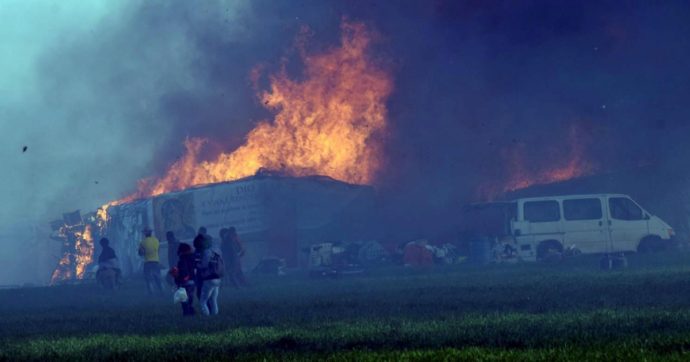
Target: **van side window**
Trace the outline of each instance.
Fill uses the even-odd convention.
[[[558,201],[532,201],[530,202],[525,202],[523,206],[524,208],[524,220],[532,222],[547,222],[560,220],[560,213]]]
[[[583,199],[563,200],[563,206],[564,218],[567,220],[600,220],[603,216],[600,198],[590,198],[588,199]]]
[[[636,205],[633,201],[627,198],[617,197],[613,197],[609,199],[609,206],[611,217],[615,219],[622,220],[643,220],[643,213],[640,207]]]

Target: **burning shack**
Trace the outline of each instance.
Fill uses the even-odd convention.
[[[161,264],[167,265],[166,231],[172,231],[181,242],[191,243],[199,227],[204,225],[216,243],[221,228],[234,226],[243,240],[247,251],[242,264],[249,269],[265,258],[273,257],[284,259],[289,267],[305,266],[309,246],[316,243],[338,241],[355,241],[370,238],[374,232],[374,189],[368,186],[355,185],[320,176],[294,177],[265,173],[234,181],[205,185],[111,206],[102,219],[94,218],[93,222],[75,220],[68,230],[63,228],[67,253],[58,268],[64,269],[61,279],[81,278],[87,265],[100,250],[93,241],[103,236],[108,237],[120,260],[123,273],[129,275],[140,271],[143,261],[137,252],[143,228],[150,227],[161,241]],[[77,232],[66,232],[73,229]]]
[[[198,227],[204,225],[216,239],[222,227],[235,226],[248,249],[243,265],[250,268],[263,257],[276,256],[285,260],[288,266],[301,266],[302,249],[313,243],[374,238],[369,233],[374,222],[373,189],[363,184],[373,184],[385,161],[383,142],[387,127],[387,100],[393,89],[392,75],[370,54],[370,31],[362,24],[343,21],[340,45],[319,53],[298,52],[304,67],[304,77],[293,81],[285,71],[270,77],[271,87],[257,94],[261,104],[274,114],[272,121],[259,122],[240,146],[231,150],[223,149],[223,143],[203,138],[186,139],[184,155],[170,165],[166,173],[141,182],[136,193],[121,200],[114,201],[99,210],[96,220],[72,225],[58,225],[58,239],[64,242],[63,273],[58,273],[57,280],[69,279],[62,276],[86,273],[72,267],[76,264],[82,265],[98,251],[98,245],[85,259],[80,245],[94,246],[94,241],[106,235],[118,254],[125,274],[136,272],[141,262],[136,252],[143,226],[150,227],[164,244],[166,231],[173,231],[182,241],[190,241]],[[277,170],[295,177],[261,173],[261,169]],[[206,154],[203,147],[210,142],[222,147]],[[166,244],[160,254],[165,265]],[[334,178],[312,177],[308,175],[327,175]]]

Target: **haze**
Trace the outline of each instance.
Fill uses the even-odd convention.
[[[382,35],[375,52],[394,77],[394,90],[388,103],[390,134],[386,144],[387,165],[375,184],[386,198],[387,223],[402,234],[421,235],[442,229],[451,222],[459,205],[481,199],[480,186],[498,182],[500,187],[512,178],[510,154],[523,153],[526,172],[536,174],[567,162],[574,145],[565,141],[574,128],[585,159],[592,165],[592,173],[614,172],[651,164],[686,175],[688,160],[687,134],[690,129],[684,106],[689,103],[687,59],[690,54],[690,23],[685,15],[690,9],[687,2],[646,3],[617,1],[574,4],[570,2],[457,2],[453,1],[377,3],[314,1],[280,3],[265,1],[211,1],[200,3],[181,1],[36,1],[4,0],[0,5],[0,157],[6,172],[0,183],[0,242],[3,262],[13,267],[0,277],[0,283],[44,282],[57,248],[47,237],[49,222],[70,210],[88,211],[135,191],[139,179],[158,176],[184,152],[182,144],[186,137],[206,137],[212,141],[211,153],[237,148],[258,120],[270,119],[270,113],[259,104],[248,74],[260,64],[270,73],[280,67],[283,56],[289,58],[295,37],[305,25],[313,34],[310,47],[323,50],[336,42],[342,17],[364,22]],[[37,254],[46,265],[28,274],[21,267]],[[298,65],[288,69],[299,77]]]

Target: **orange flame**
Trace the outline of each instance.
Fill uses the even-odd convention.
[[[568,155],[565,161],[537,171],[538,172],[530,172],[531,168],[526,164],[523,150],[519,148],[513,149],[504,157],[508,159],[509,178],[502,185],[492,184],[486,184],[480,185],[479,191],[480,197],[485,200],[493,200],[500,194],[530,187],[531,186],[566,181],[575,178],[590,175],[597,170],[597,166],[586,157],[585,146],[588,140],[583,140],[577,127],[571,127],[568,139],[569,151]]]
[[[212,161],[199,161],[199,154],[206,140],[190,138],[185,142],[186,154],[169,168],[166,175],[153,182],[143,182],[136,197],[153,196],[198,185],[234,180],[253,175],[262,168],[280,171],[293,176],[326,175],[346,182],[362,184],[372,183],[382,163],[380,137],[385,130],[387,111],[385,102],[392,90],[392,80],[388,73],[375,65],[370,58],[371,33],[361,24],[344,22],[341,26],[342,33],[340,46],[320,54],[310,55],[301,52],[301,58],[305,65],[305,80],[299,81],[290,79],[285,70],[270,78],[271,88],[259,96],[266,108],[277,111],[273,122],[261,122],[248,135],[245,143],[233,152],[221,154]]]
[[[77,278],[82,279],[87,266],[93,261],[94,245],[91,229],[91,225],[86,225],[83,233],[78,236],[75,246],[75,254],[76,264],[75,269]]]
[[[87,266],[93,261],[94,245],[91,226],[87,224],[82,231],[78,231],[73,233],[76,240],[74,244],[74,249],[66,251],[63,255],[51,276],[51,284],[74,278],[83,279]],[[61,230],[60,233],[64,233],[67,239],[68,230]]]
[[[273,122],[260,122],[248,135],[244,144],[234,151],[218,155],[214,160],[204,161],[199,158],[206,139],[192,138],[185,141],[186,155],[171,165],[163,177],[153,180],[140,180],[137,192],[125,198],[107,203],[97,210],[97,223],[102,230],[109,220],[108,209],[113,206],[143,198],[200,185],[234,180],[253,175],[262,168],[279,171],[292,176],[324,175],[347,182],[361,184],[372,183],[382,164],[382,138],[386,128],[387,108],[385,103],[393,88],[393,83],[389,73],[376,65],[369,54],[373,35],[363,24],[342,22],[340,46],[332,48],[320,54],[309,55],[301,49],[300,54],[305,67],[304,80],[298,81],[290,79],[285,69],[270,78],[271,88],[258,96],[265,107],[276,112]],[[255,82],[261,68],[257,67],[249,74]]]
[[[54,284],[59,281],[67,280],[72,278],[72,271],[70,267],[71,263],[71,253],[65,253],[58,263],[58,265],[51,275],[51,284]]]

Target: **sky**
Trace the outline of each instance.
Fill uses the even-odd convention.
[[[683,1],[512,1],[486,0],[369,2],[365,1],[209,1],[1,0],[0,9],[0,147],[6,177],[0,178],[0,227],[7,236],[32,225],[44,225],[69,210],[89,210],[134,191],[137,180],[160,174],[182,154],[185,137],[207,137],[229,150],[237,147],[256,122],[271,117],[259,103],[247,75],[260,63],[270,72],[278,67],[303,25],[314,33],[310,44],[316,51],[337,43],[339,25],[343,17],[367,24],[382,36],[374,51],[394,76],[394,90],[388,104],[390,133],[386,146],[387,163],[377,182],[390,207],[390,219],[420,227],[448,220],[457,205],[474,199],[478,185],[509,177],[511,155],[522,154],[526,171],[537,173],[569,156],[572,146],[568,136],[575,128],[585,156],[601,173],[656,163],[687,173],[689,155],[687,142],[690,72],[686,64],[690,55],[690,5]],[[0,240],[7,250],[17,249],[12,237]]]

